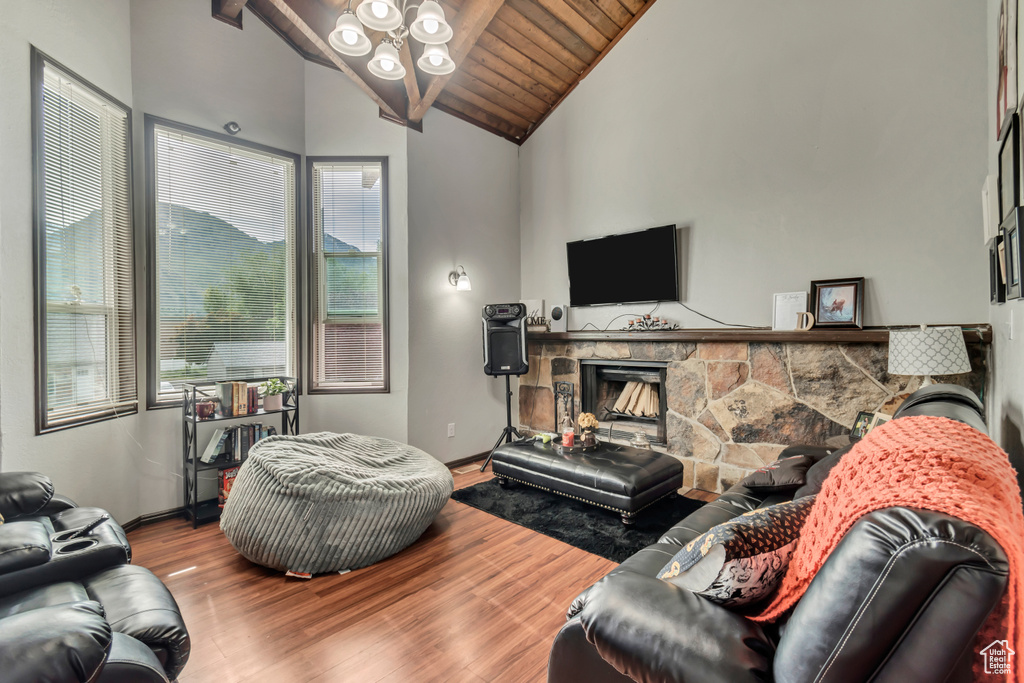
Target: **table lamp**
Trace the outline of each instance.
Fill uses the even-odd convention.
[[[931,375],[950,375],[970,372],[971,368],[961,328],[956,326],[932,327],[923,326],[889,331],[888,373],[896,375],[924,375],[923,387],[932,384]]]

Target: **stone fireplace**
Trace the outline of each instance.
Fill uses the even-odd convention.
[[[519,425],[526,432],[555,431],[554,382],[571,382],[574,386],[576,415],[583,410],[597,414],[601,424],[599,436],[616,442],[627,443],[638,428],[647,431],[655,449],[672,454],[684,463],[684,485],[719,493],[755,469],[775,461],[785,447],[792,444],[823,444],[832,437],[847,435],[860,411],[892,413],[921,383],[921,377],[888,375],[888,330],[800,332],[685,330],[671,333],[560,333],[532,334],[529,339],[530,373],[519,378]],[[655,420],[626,417],[611,420],[597,413],[631,380],[658,386],[660,416]],[[960,383],[982,396],[991,329],[981,325],[981,330],[965,334],[972,370],[969,374],[934,378],[936,382]]]
[[[612,440],[629,441],[635,432],[643,430],[652,444],[667,445],[665,419],[667,408],[665,388],[668,362],[640,361],[625,362],[616,360],[581,359],[580,366],[581,411],[593,413],[602,424],[601,436]],[[629,406],[631,396],[634,404],[643,402],[643,407]]]

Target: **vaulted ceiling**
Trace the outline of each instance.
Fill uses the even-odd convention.
[[[447,76],[429,76],[412,67],[422,54],[422,46],[415,40],[405,40],[400,56],[407,71],[404,81],[385,81],[370,74],[367,68],[368,57],[347,57],[333,50],[326,41],[340,13],[350,5],[349,0],[212,0],[213,16],[241,28],[242,10],[245,6],[305,58],[344,72],[379,105],[383,116],[416,127],[432,106],[521,145],[656,0],[439,0],[455,34],[448,47],[457,69]],[[367,31],[375,46],[385,35]]]

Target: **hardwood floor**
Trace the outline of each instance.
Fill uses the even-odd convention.
[[[545,681],[548,650],[573,597],[614,567],[615,563],[450,500],[428,531],[410,548],[378,564],[342,575],[323,575],[310,580],[293,579],[245,560],[231,547],[215,523],[194,530],[183,520],[167,520],[129,532],[135,563],[150,569],[166,583],[178,602],[192,638],[192,655],[179,681],[358,682],[419,682]],[[474,467],[468,473],[454,473],[457,489],[492,477]]]

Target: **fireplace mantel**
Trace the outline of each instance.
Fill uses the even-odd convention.
[[[890,329],[904,328],[909,326],[893,326],[889,327],[871,327],[860,330],[838,329],[816,329],[808,331],[794,331],[772,330],[768,328],[693,328],[665,331],[604,331],[588,330],[564,332],[532,332],[527,335],[529,340],[540,342],[569,341],[641,341],[676,342],[765,342],[788,343],[888,343]],[[992,342],[992,327],[987,324],[960,324],[963,330],[966,343],[983,343],[988,344]]]

